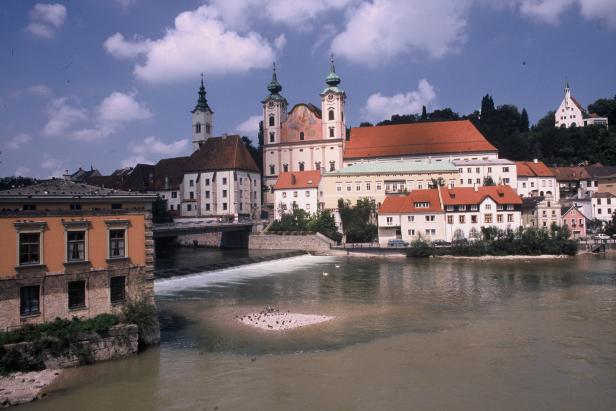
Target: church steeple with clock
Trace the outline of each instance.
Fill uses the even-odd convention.
[[[195,151],[199,149],[204,142],[213,135],[213,114],[214,114],[209,105],[206,98],[206,93],[203,80],[203,73],[201,76],[201,82],[198,94],[198,101],[195,107],[192,111],[192,140]]]
[[[264,145],[276,144],[281,142],[281,124],[287,120],[287,108],[288,104],[286,99],[280,94],[282,87],[277,78],[275,62],[273,66],[272,78],[267,88],[270,93],[263,101],[264,112],[263,131]]]
[[[323,134],[323,139],[334,138],[340,138],[344,139],[346,136],[346,130],[344,116],[344,110],[346,95],[343,89],[339,87],[341,79],[336,72],[334,64],[333,54],[330,58],[330,71],[325,81],[327,86],[320,95],[321,97],[321,103]]]

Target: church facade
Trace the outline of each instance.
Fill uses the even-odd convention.
[[[594,113],[587,113],[580,103],[575,98],[571,93],[571,90],[568,82],[566,82],[564,93],[564,98],[555,113],[555,126],[558,127],[568,128],[573,126],[580,127],[584,127],[589,125],[608,126],[608,119],[605,117],[601,117]]]
[[[320,94],[321,106],[317,107],[309,103],[300,103],[293,106],[289,112],[287,100],[281,95],[282,87],[278,81],[275,67],[272,75],[272,79],[267,88],[270,93],[263,101],[263,168],[264,206],[273,211],[274,201],[273,189],[280,173],[317,170],[322,171],[335,171],[342,167],[342,160],[346,136],[345,113],[346,93],[339,86],[341,79],[336,72],[332,57],[329,73],[325,81],[327,86]]]

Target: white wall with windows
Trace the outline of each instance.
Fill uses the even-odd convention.
[[[515,162],[504,159],[494,159],[490,160],[457,160],[452,163],[458,168],[459,176],[455,185],[457,187],[469,187],[482,186],[487,177],[491,177],[494,183],[498,185],[508,185],[517,190],[517,171]]]
[[[275,218],[279,219],[283,213],[289,213],[295,208],[301,209],[309,213],[314,213],[318,211],[319,207],[319,189],[314,187],[312,188],[299,188],[274,190]]]

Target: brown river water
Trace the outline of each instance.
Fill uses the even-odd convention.
[[[532,261],[497,261],[372,259],[306,256],[157,281],[156,288],[162,331],[161,345],[131,358],[67,370],[44,400],[18,407],[24,410],[450,410],[616,410],[616,255]],[[267,305],[291,312],[336,316],[333,321],[284,332],[261,331],[239,323],[234,316],[261,309]]]

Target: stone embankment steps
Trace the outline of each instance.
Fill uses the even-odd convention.
[[[212,271],[240,266],[250,264],[292,257],[306,254],[307,251],[295,250],[293,251],[287,251],[272,255],[255,257],[246,257],[218,263],[190,267],[163,269],[155,270],[155,278],[167,278],[203,272]]]

